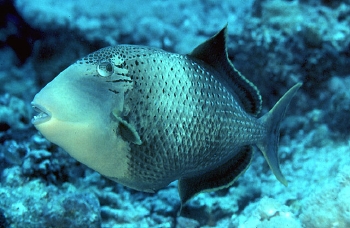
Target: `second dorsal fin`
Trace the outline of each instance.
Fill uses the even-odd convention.
[[[255,116],[259,114],[262,105],[262,101],[260,93],[256,86],[246,78],[236,69],[228,58],[226,43],[227,31],[227,24],[223,29],[211,38],[196,47],[189,55],[191,57],[195,59],[200,60],[204,62],[214,68],[219,73],[220,79],[224,83],[228,90],[238,98],[238,102],[241,104],[245,111]]]

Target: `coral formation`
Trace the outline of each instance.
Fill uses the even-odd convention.
[[[326,227],[350,227],[350,167],[349,165],[339,168],[339,172],[337,176],[334,181],[327,181],[319,186],[321,187],[306,199],[304,200],[301,214],[300,218],[305,227],[315,228]]]
[[[350,1],[319,1],[313,0],[293,1],[281,0],[217,1],[213,0],[149,1],[103,1],[62,1],[44,0],[38,1],[6,0],[0,2],[0,175],[0,227],[53,227],[59,225],[69,227],[192,227],[278,227],[282,223],[291,227],[350,227],[350,167],[349,123],[350,51]],[[283,173],[290,184],[287,188],[277,183],[260,153],[256,153],[249,169],[231,188],[212,193],[204,193],[197,196],[189,204],[184,206],[182,216],[177,216],[180,206],[175,182],[153,194],[133,191],[111,181],[72,159],[61,149],[45,140],[30,124],[32,113],[30,102],[35,94],[49,81],[76,59],[105,46],[123,43],[156,46],[173,52],[186,53],[220,28],[229,23],[229,56],[237,68],[257,85],[261,92],[264,102],[263,112],[271,107],[286,89],[298,81],[304,82],[296,102],[292,103],[282,127],[279,150]]]

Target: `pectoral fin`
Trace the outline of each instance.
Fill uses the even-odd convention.
[[[118,122],[119,122],[118,129],[120,135],[124,140],[134,144],[141,145],[142,143],[142,142],[139,135],[134,126],[133,126],[126,121],[121,118],[118,110],[114,110],[113,113],[113,114]]]
[[[179,180],[178,185],[179,193],[181,200],[182,205],[197,194],[203,192],[216,190],[229,187],[248,167],[251,161],[253,153],[251,146],[246,146],[241,148],[237,154],[225,163],[218,167],[202,175],[189,178],[184,178]]]

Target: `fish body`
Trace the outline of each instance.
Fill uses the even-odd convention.
[[[179,194],[183,204],[198,193],[230,186],[236,178],[244,172],[249,165],[253,155],[251,146],[255,145],[261,150],[273,172],[283,184],[287,183],[280,170],[277,149],[280,124],[287,106],[301,84],[295,85],[284,95],[271,111],[257,119],[261,106],[261,98],[258,89],[235,69],[227,57],[226,44],[226,27],[221,31],[186,55],[171,53],[156,48],[130,45],[121,45],[103,48],[79,60],[62,72],[36,95],[31,105],[40,113],[32,119],[33,124],[47,139],[60,146],[76,159],[105,176],[121,184],[140,191],[153,192],[168,185],[172,181],[179,180]]]

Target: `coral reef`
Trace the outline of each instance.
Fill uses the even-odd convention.
[[[298,228],[302,228],[300,221],[296,217],[291,211],[291,210],[288,206],[280,204],[279,202],[271,198],[264,197],[255,205],[253,204],[246,209],[249,210],[250,218],[249,216],[246,221],[242,221],[235,215],[232,216],[232,223],[233,227],[243,228],[244,227],[270,228],[277,228],[281,226],[282,223],[284,227]]]
[[[17,167],[13,167],[3,171],[0,188],[0,195],[2,196],[1,207],[7,223],[14,227],[76,227],[81,227],[87,224],[91,227],[100,227],[101,221],[100,214],[99,201],[93,193],[89,192],[79,192],[74,186],[67,183],[61,186],[48,185],[39,179],[32,181],[27,181],[25,177],[21,174],[21,170]]]
[[[120,227],[279,227],[282,223],[286,227],[350,227],[350,155],[349,133],[350,41],[350,1],[282,0],[217,1],[213,0],[147,1],[98,1],[94,0],[64,1],[43,0],[39,1],[7,0],[0,2],[0,194],[0,227]],[[282,125],[279,151],[282,171],[290,184],[286,188],[276,181],[260,153],[255,153],[251,166],[230,188],[214,192],[200,194],[183,207],[179,217],[180,203],[175,182],[153,194],[134,191],[113,182],[76,161],[65,152],[42,137],[29,122],[33,112],[29,104],[33,97],[44,85],[77,59],[104,46],[123,43],[155,46],[172,52],[188,53],[198,44],[227,24],[229,29],[229,57],[240,71],[255,83],[261,92],[264,101],[263,112],[270,109],[287,88],[299,81],[303,81],[303,86],[292,104]]]
[[[336,179],[332,181],[326,181],[322,183],[317,191],[312,194],[306,199],[304,200],[301,214],[300,216],[301,220],[305,227],[315,228],[328,227],[350,227],[350,167],[349,165],[339,168],[339,172]]]

